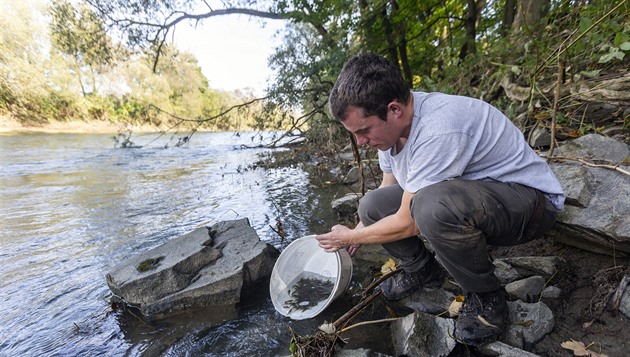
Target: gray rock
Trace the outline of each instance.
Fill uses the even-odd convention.
[[[355,157],[353,152],[349,151],[351,152],[342,152],[338,154],[338,159],[342,161],[347,161],[352,162],[350,161],[355,161]]]
[[[538,357],[538,355],[534,354],[518,348],[508,345],[499,341],[496,341],[491,343],[484,345],[479,348],[481,352],[487,355],[493,356],[506,357]]]
[[[534,148],[539,147],[550,146],[551,142],[551,134],[548,128],[542,127],[537,126],[530,135],[529,140],[529,145]]]
[[[556,239],[566,244],[602,254],[625,256],[630,255],[630,214],[630,177],[620,172],[606,168],[583,166],[578,162],[568,160],[549,164],[569,196],[565,210],[558,214],[554,228],[550,234]],[[596,134],[589,134],[567,143],[556,149],[553,154],[574,158],[581,158],[593,160],[603,160],[630,172],[630,166],[623,164],[630,154],[630,147],[623,142]]]
[[[340,198],[336,199],[332,201],[332,209],[341,219],[353,216],[357,211],[361,195],[359,194],[350,193]]]
[[[351,350],[347,350],[341,349],[333,352],[333,356],[336,357],[390,357],[387,355],[367,349],[360,348],[362,349]]]
[[[360,177],[360,173],[358,168],[356,167],[352,167],[346,174],[342,182],[344,184],[348,185],[353,184],[359,181]]]
[[[559,266],[566,264],[566,259],[556,256],[527,256],[525,257],[518,257],[504,258],[503,261],[516,269],[523,276],[540,275],[548,279],[555,274]]]
[[[391,304],[395,306],[401,304],[416,311],[436,315],[443,315],[448,316],[447,312],[450,305],[455,298],[454,294],[446,290],[439,288],[421,288],[407,297]]]
[[[119,265],[106,275],[108,285],[113,293],[129,305],[136,307],[147,317],[159,318],[169,313],[191,308],[234,304],[239,302],[243,293],[269,277],[279,253],[274,247],[261,241],[246,219],[218,223],[209,229],[204,227],[174,239],[160,246],[131,258]]]
[[[554,155],[559,155],[584,158],[594,160],[603,160],[608,161],[614,164],[621,164],[630,154],[630,149],[627,144],[615,139],[596,134],[589,134],[568,142],[559,147],[554,150]]]
[[[528,302],[532,302],[540,299],[543,290],[545,286],[545,279],[540,276],[533,276],[527,278],[510,283],[505,286],[506,293],[507,293],[511,300],[522,300]]]
[[[419,312],[415,312],[411,314],[392,322],[391,330],[395,353],[398,356],[403,355],[423,357],[424,356],[448,356],[457,344],[453,337],[454,325],[454,320],[449,318],[443,318]]]
[[[533,304],[520,301],[508,301],[509,319],[510,323],[503,336],[502,341],[514,347],[530,350],[552,330],[554,326],[554,320],[552,312],[547,305],[542,302],[538,302]]]
[[[543,299],[556,299],[560,298],[562,294],[562,290],[560,288],[553,286],[548,286],[543,290],[542,295]]]
[[[630,275],[625,274],[621,280],[619,284],[614,293],[610,299],[610,304],[613,308],[618,308],[625,316],[630,317]]]
[[[518,270],[513,267],[502,259],[495,259],[493,262],[495,269],[494,273],[497,277],[503,286],[504,285],[510,283],[522,277]]]
[[[561,170],[554,170],[555,175],[562,184],[566,196],[565,204],[583,208],[588,207],[595,192],[595,190],[592,184],[593,182],[592,174],[585,168],[581,166],[569,165],[563,165]]]
[[[630,285],[628,285],[624,290],[624,291],[621,298],[619,309],[626,317],[630,318]]]

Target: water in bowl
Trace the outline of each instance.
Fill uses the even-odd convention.
[[[333,291],[335,285],[336,279],[311,272],[305,271],[296,276],[287,286],[285,289],[280,292],[280,301],[284,300],[283,307],[288,309],[288,314],[293,316],[313,309],[318,310],[322,310],[326,302],[330,297]]]

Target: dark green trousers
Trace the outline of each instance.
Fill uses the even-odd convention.
[[[494,266],[488,257],[488,245],[510,246],[520,244],[538,238],[552,227],[557,210],[542,195],[538,190],[518,184],[489,181],[473,181],[457,179],[431,185],[418,191],[412,200],[411,207],[411,214],[424,239],[431,245],[437,259],[455,280],[465,291],[476,292],[488,292],[500,289],[500,282],[494,274]],[[397,211],[400,206],[403,190],[398,184],[370,191],[361,199],[358,212],[361,221],[366,227]],[[410,272],[420,270],[430,258],[432,254],[425,246],[421,238],[415,236],[382,245],[389,253],[398,260],[402,268]]]

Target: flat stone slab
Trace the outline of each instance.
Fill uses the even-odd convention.
[[[175,238],[160,246],[126,260],[106,275],[107,282],[112,292],[130,306],[137,307],[146,317],[161,317],[170,313],[192,308],[234,304],[238,303],[244,291],[268,280],[279,253],[273,246],[261,241],[247,219],[220,222],[210,227],[199,228],[189,233]]]

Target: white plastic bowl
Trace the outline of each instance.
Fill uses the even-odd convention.
[[[314,235],[298,238],[284,249],[275,263],[270,280],[270,295],[275,308],[281,314],[296,320],[308,319],[316,316],[327,308],[333,300],[340,296],[349,286],[353,272],[352,259],[346,250],[342,249],[334,253],[328,253],[319,247]],[[306,309],[295,309],[285,306],[285,302],[291,298],[289,294],[295,283],[303,277],[313,277],[313,276],[332,281],[334,286],[328,298]]]

